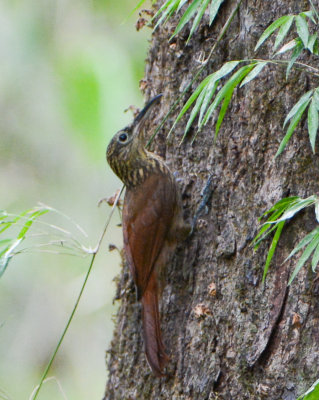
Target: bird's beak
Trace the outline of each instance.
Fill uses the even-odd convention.
[[[152,98],[140,112],[136,117],[133,122],[133,128],[136,133],[141,132],[141,130],[143,126],[143,124],[146,120],[146,118],[149,114],[154,105],[158,103],[163,94],[158,94],[158,95]]]

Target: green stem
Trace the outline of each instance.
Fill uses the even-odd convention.
[[[174,103],[165,116],[147,143],[146,147],[149,147],[153,140],[168,118],[182,99],[185,94],[191,87],[205,68],[207,64],[210,60],[214,53],[217,46],[222,39],[235,15],[238,11],[242,0],[238,0],[237,4],[228,18],[221,31],[208,56],[206,60],[196,74],[192,80],[186,87],[181,94]]]
[[[91,261],[81,288],[74,306],[70,316],[56,347],[46,368],[42,376],[39,384],[36,390],[32,399],[30,400],[35,400],[39,393],[45,379],[49,371],[58,351],[62,343],[74,316],[79,304],[80,300],[85,288],[90,274],[94,263],[95,258],[101,246],[102,241],[104,237],[119,200],[124,188],[124,185],[117,195],[108,218],[99,239],[96,247],[92,255]]]

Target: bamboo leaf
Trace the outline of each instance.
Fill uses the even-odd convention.
[[[314,252],[311,265],[312,265],[312,271],[315,272],[317,266],[319,261],[319,242],[318,242],[317,246]]]
[[[312,20],[313,23],[316,24],[316,20],[315,20],[313,11],[312,10],[308,10],[310,11],[302,12],[298,15],[305,17],[307,17]]]
[[[277,202],[274,206],[264,213],[264,215],[270,213],[275,210],[280,209],[288,204],[296,202],[297,200],[301,200],[299,196],[294,196],[290,197],[284,198]]]
[[[315,213],[317,222],[319,222],[319,202],[318,200],[315,204]]]
[[[277,48],[286,36],[294,20],[294,15],[289,15],[287,20],[281,25],[277,35],[276,40],[274,45],[273,50],[276,50]]]
[[[277,55],[285,53],[287,51],[294,49],[298,43],[298,41],[297,39],[293,39],[280,48],[281,49],[274,54]]]
[[[209,24],[211,25],[215,18],[217,14],[220,7],[224,0],[212,0],[211,2],[210,11],[209,20]]]
[[[264,41],[268,39],[275,30],[288,21],[291,17],[290,15],[286,15],[281,17],[272,23],[263,33],[260,37],[256,45],[255,50],[256,51],[264,42]]]
[[[314,50],[315,46],[318,36],[317,32],[316,34],[311,35],[309,38],[307,48],[311,51],[309,52],[314,53]]]
[[[208,5],[211,0],[203,0],[203,2],[193,22],[191,30],[189,35],[187,41],[188,42],[195,30],[199,24]]]
[[[187,134],[187,133],[191,126],[195,118],[198,113],[204,99],[206,92],[204,88],[200,94],[192,111],[188,120],[184,133],[182,140],[182,142],[185,138]]]
[[[310,206],[314,204],[318,201],[316,197],[317,196],[311,196],[305,199],[302,199],[294,204],[285,211],[281,217],[281,218],[276,221],[277,222],[285,220],[290,219],[297,213],[303,209]]]
[[[299,259],[297,264],[289,280],[288,285],[289,286],[292,282],[302,267],[309,258],[317,245],[318,245],[319,239],[319,233],[317,232],[313,239],[308,245]]]
[[[219,114],[218,119],[216,124],[215,133],[215,141],[217,137],[219,130],[224,118],[226,112],[234,91],[234,87],[230,90],[228,91],[224,98],[224,100],[221,108]]]
[[[264,282],[272,259],[279,240],[281,233],[285,223],[285,221],[281,221],[277,226],[277,228],[270,247],[268,253],[264,269],[263,275],[262,282]]]
[[[312,101],[313,101],[315,106],[318,111],[319,111],[319,88],[316,88],[314,92]]]
[[[194,92],[187,101],[178,115],[174,123],[167,136],[168,138],[171,134],[171,133],[176,125],[182,117],[187,111],[197,98],[208,83],[211,78],[212,75],[209,75],[199,84]]]
[[[181,18],[173,34],[170,39],[170,40],[177,35],[190,20],[195,13],[200,4],[203,0],[193,0]]]
[[[319,380],[317,380],[317,381],[313,383],[313,385],[303,394],[299,397],[298,398],[297,400],[318,400],[319,396]]]
[[[297,43],[293,51],[293,53],[287,67],[286,75],[286,79],[288,79],[291,69],[293,65],[296,61],[304,48],[303,42],[299,39],[297,39]]]
[[[319,228],[315,228],[315,229],[305,236],[291,252],[288,256],[284,261],[285,262],[287,261],[299,251],[304,247],[310,243],[319,233]]]
[[[308,44],[309,34],[308,25],[304,17],[300,15],[297,15],[295,19],[296,27],[297,28],[297,32],[303,43],[305,48],[307,48]]]
[[[275,158],[280,155],[286,146],[287,143],[292,135],[304,112],[310,101],[310,99],[308,99],[306,103],[303,104],[295,115],[292,119],[290,124],[287,130],[287,132],[280,144],[280,145],[275,156]]]
[[[208,109],[205,115],[201,124],[200,128],[207,123],[210,117],[215,109],[225,97],[226,96],[228,92],[233,92],[233,90],[250,71],[254,66],[254,64],[250,64],[240,68],[237,72],[235,72],[232,76],[219,91],[210,107]]]
[[[313,153],[315,153],[315,147],[316,137],[318,129],[319,121],[318,111],[315,104],[313,100],[312,100],[308,109],[308,131],[311,145]]]
[[[256,65],[245,78],[242,82],[240,86],[241,87],[248,83],[256,77],[258,76],[258,75],[262,70],[268,63],[269,62],[266,61],[262,62],[258,62]]]
[[[298,101],[292,108],[285,119],[283,126],[284,127],[291,118],[299,111],[302,106],[306,103],[313,93],[313,90],[311,90],[302,95],[301,97]]]
[[[219,81],[214,79],[207,86],[207,91],[206,89],[205,97],[202,104],[198,121],[198,128],[200,127],[202,119],[207,108],[209,103],[211,100],[217,88]]]

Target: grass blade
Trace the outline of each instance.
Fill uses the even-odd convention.
[[[313,153],[315,153],[315,146],[317,131],[318,131],[319,121],[318,111],[315,104],[313,100],[312,100],[308,109],[308,129],[309,137]]]
[[[310,99],[308,99],[299,109],[298,111],[293,118],[289,126],[286,134],[281,142],[279,147],[275,156],[275,158],[280,155],[286,146],[295,129],[301,118],[310,101]]]
[[[281,221],[277,226],[277,228],[270,247],[268,253],[264,269],[262,281],[264,283],[269,267],[279,240],[281,233],[285,223],[285,221]]]

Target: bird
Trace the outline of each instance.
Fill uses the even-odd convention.
[[[135,284],[138,301],[142,302],[142,318],[144,346],[147,361],[155,376],[160,377],[165,376],[164,369],[169,360],[162,338],[158,303],[160,292],[165,284],[165,267],[169,262],[179,241],[184,240],[189,234],[192,228],[184,220],[183,216],[180,190],[173,174],[161,157],[147,150],[144,143],[145,123],[150,112],[163,96],[160,94],[151,99],[135,118],[132,123],[114,135],[107,148],[107,160],[111,168],[124,184],[126,189],[124,199],[122,214],[123,237],[125,257]]]

